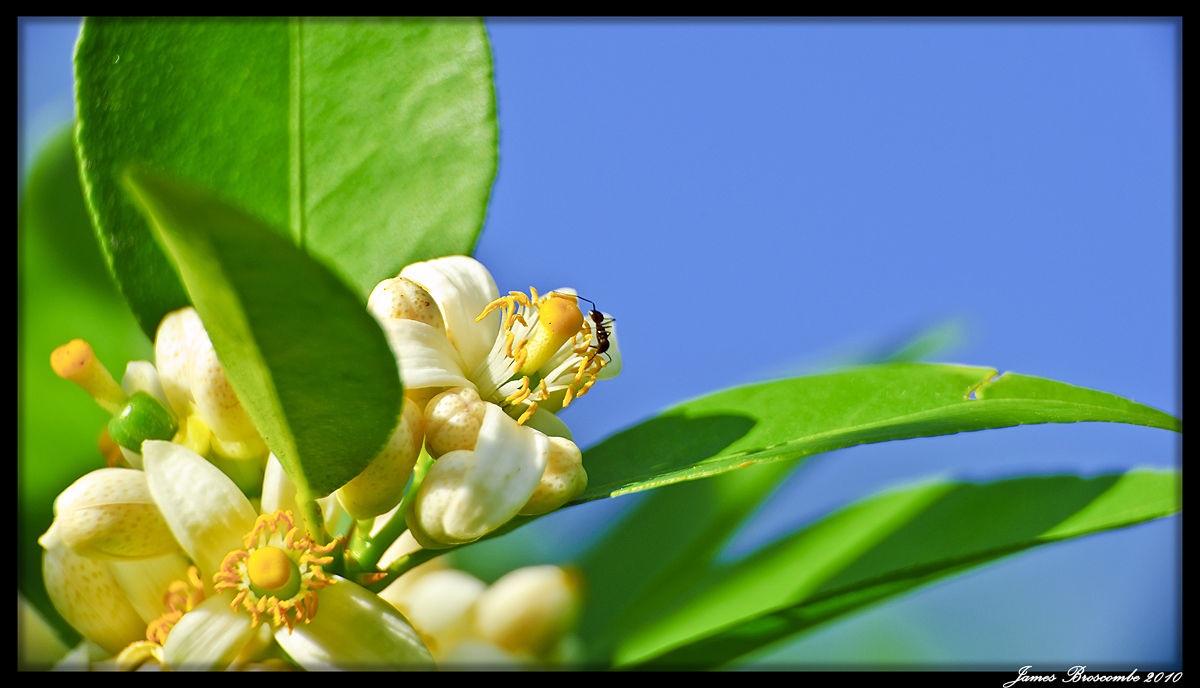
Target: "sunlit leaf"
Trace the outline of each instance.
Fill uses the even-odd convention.
[[[589,487],[577,502],[613,496],[714,475],[763,462],[792,459],[852,445],[1029,424],[1089,421],[1121,422],[1182,432],[1182,421],[1160,411],[1113,395],[1045,379],[1009,373],[996,379],[996,370],[958,366],[908,363],[865,367],[831,374],[798,378],[736,388],[690,401],[611,437],[586,452],[583,458],[589,474]]]
[[[395,360],[379,325],[368,313],[360,297],[329,270],[261,222],[205,192],[137,168],[129,173],[129,186],[151,219],[179,271],[231,382],[255,426],[302,491],[313,497],[325,496],[360,473],[383,446],[397,425],[401,410],[402,392]]]
[[[475,20],[193,20],[87,19],[75,54],[80,155],[88,197],[111,269],[144,330],[152,336],[163,314],[187,304],[187,294],[142,217],[120,188],[119,177],[128,162],[141,162],[220,194],[335,266],[364,296],[380,281],[409,263],[447,254],[470,254],[481,227],[496,166],[497,132],[490,51],[482,22]]]

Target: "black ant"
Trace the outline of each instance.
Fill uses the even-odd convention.
[[[596,355],[606,354],[610,346],[609,338],[610,332],[607,326],[615,320],[611,318],[604,318],[603,314],[596,310],[594,302],[587,298],[576,295],[572,295],[579,299],[586,301],[592,306],[587,315],[595,325],[598,345]],[[611,355],[607,358],[611,363]],[[562,294],[564,292],[553,292]]]

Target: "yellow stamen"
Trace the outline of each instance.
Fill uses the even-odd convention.
[[[563,406],[564,409],[568,407],[574,397],[575,388],[573,384],[568,384],[566,393],[564,397]]]
[[[505,398],[504,402],[507,404],[518,403],[529,396],[529,379],[527,376],[522,378],[522,383],[520,388]]]
[[[136,671],[145,665],[153,661],[166,668],[166,664],[163,657],[161,644],[153,641],[135,641],[122,650],[116,657],[116,667],[118,671]]]
[[[188,569],[188,581],[176,580],[169,585],[163,600],[167,610],[163,615],[148,624],[146,634],[147,640],[162,646],[173,627],[186,613],[194,609],[206,599],[203,582],[199,575],[198,567],[192,566]]]
[[[522,425],[533,415],[539,404],[535,401],[530,403],[528,409],[519,417],[517,421],[518,425]]]
[[[128,397],[96,356],[88,343],[81,339],[76,339],[56,349],[51,356],[52,367],[58,376],[71,380],[89,393],[102,408],[111,413],[115,413]]]

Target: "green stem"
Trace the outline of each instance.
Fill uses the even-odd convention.
[[[346,548],[348,557],[348,566],[355,571],[372,571],[375,567],[375,562],[368,561],[372,554],[373,543],[369,535],[373,524],[373,519],[366,519],[355,522],[353,534]],[[379,556],[374,556],[376,562]]]
[[[326,544],[329,539],[324,526],[324,521],[320,506],[316,501],[310,498],[298,499],[299,503],[299,507],[302,513],[309,535],[320,544]]]

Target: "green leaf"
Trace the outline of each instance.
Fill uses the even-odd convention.
[[[149,164],[185,181],[214,190],[268,225],[285,231],[303,248],[328,260],[364,295],[409,263],[449,254],[470,254],[481,227],[496,166],[497,129],[490,50],[481,20],[167,20],[87,19],[76,52],[79,157],[90,205],[111,270],[146,333],[152,337],[163,314],[187,304],[187,294],[142,217],[120,188],[120,175],[130,161]]]
[[[1182,421],[1160,411],[1113,395],[1045,379],[1009,373],[997,378],[995,369],[912,363],[896,363],[741,387],[693,400],[609,438],[585,452],[584,461],[589,474],[589,486],[577,503],[710,476],[763,462],[787,460],[853,445],[1028,424],[1089,421],[1121,422],[1182,432]]]
[[[643,668],[713,668],[722,666],[764,646],[871,604],[934,581],[1038,545],[1128,526],[1175,513],[1181,508],[1181,474],[1170,471],[1139,470],[1085,479],[1073,476],[1031,477],[982,484],[940,481],[884,493],[847,507],[727,568],[715,572],[674,612],[628,636],[615,655],[615,664]]]
[[[128,174],[128,185],[146,213],[176,265],[240,401],[271,450],[275,453],[304,496],[321,498],[360,473],[385,444],[400,419],[402,391],[395,359],[377,322],[369,315],[361,298],[333,273],[258,220],[207,193],[136,167]]]
[[[599,666],[607,662],[625,634],[661,615],[708,573],[712,561],[760,504],[798,465],[794,462],[774,462],[719,475],[711,479],[686,482],[648,493],[579,563],[589,583],[589,599],[594,602],[585,607],[578,632],[589,654],[589,661]]]
[[[42,550],[36,539],[50,527],[54,498],[86,472],[106,466],[95,441],[110,417],[79,387],[55,375],[48,359],[54,348],[78,337],[86,340],[119,380],[125,361],[152,358],[153,348],[134,320],[106,271],[87,213],[73,149],[73,126],[56,133],[35,158],[18,212],[18,424],[18,527],[18,584],[21,591],[72,645],[80,636],[55,612],[43,587],[41,569]]]

